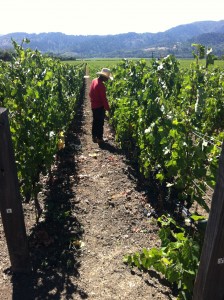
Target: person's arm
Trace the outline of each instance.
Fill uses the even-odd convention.
[[[102,86],[100,88],[100,97],[103,104],[105,110],[109,111],[110,109],[106,94],[106,88],[103,83]]]

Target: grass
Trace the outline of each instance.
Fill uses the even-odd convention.
[[[84,60],[68,61],[64,61],[67,63],[77,65],[85,63],[90,67],[96,69],[100,70],[101,69],[105,67],[106,68],[112,68],[113,66],[118,64],[123,59],[88,59]]]
[[[118,64],[122,61],[122,58],[104,58],[106,59],[100,58],[97,58],[93,59],[87,59],[72,61],[64,61],[67,63],[77,65],[81,64],[86,63],[89,68],[92,69],[97,70],[101,70],[103,67],[112,69],[113,67],[114,66]],[[182,68],[189,68],[192,62],[193,64],[194,60],[194,59],[178,59]],[[218,60],[214,62],[214,67],[217,67],[224,68],[224,60]],[[200,60],[200,64],[205,66],[205,60]],[[138,60],[140,59],[134,58],[129,58],[129,60]],[[149,62],[150,62],[151,59],[145,59]]]
[[[101,58],[97,58],[95,59],[87,59],[72,61],[64,61],[67,63],[77,65],[81,64],[86,63],[88,68],[90,77],[93,78],[96,76],[96,72],[101,70],[101,69],[105,67],[106,68],[113,69],[113,67],[120,63],[123,60],[120,58],[104,58],[106,59]],[[192,59],[178,59],[181,68],[186,69],[190,68],[190,65],[196,60]],[[214,66],[209,66],[209,70],[210,69],[214,67],[218,67],[224,69],[224,60],[217,60],[214,62]],[[205,59],[199,60],[199,64],[205,66]],[[129,58],[129,60],[139,60],[141,59],[133,58]],[[146,59],[147,62],[150,63],[151,59]]]

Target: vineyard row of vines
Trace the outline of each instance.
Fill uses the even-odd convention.
[[[111,116],[110,121],[116,132],[116,137],[121,146],[131,155],[131,160],[135,161],[144,179],[154,190],[153,198],[151,192],[150,199],[155,198],[157,202],[156,206],[160,210],[165,212],[168,207],[167,214],[161,215],[158,220],[161,227],[160,235],[162,248],[144,249],[140,252],[125,256],[125,262],[145,270],[153,268],[157,271],[163,273],[178,291],[178,299],[192,299],[195,278],[198,269],[204,231],[199,230],[199,220],[206,219],[196,211],[188,214],[192,207],[201,207],[208,215],[210,207],[206,197],[211,194],[215,186],[218,164],[224,132],[224,75],[223,70],[212,66],[214,59],[210,50],[206,55],[203,45],[195,45],[195,60],[188,69],[180,69],[178,61],[174,56],[168,56],[159,60],[153,60],[149,66],[143,59],[137,62],[125,60],[113,69],[114,80],[108,84],[108,90],[111,108]],[[187,208],[188,225],[185,218],[180,218],[180,212],[183,212],[183,208]],[[199,59],[206,56],[206,66],[200,66]]]
[[[85,71],[85,65],[74,66],[62,63],[58,60],[43,56],[40,52],[29,49],[24,50],[23,44],[30,41],[23,40],[22,44],[20,45],[13,41],[14,51],[13,58],[11,62],[0,61],[0,106],[8,109],[12,139],[15,151],[15,156],[20,186],[21,194],[28,202],[31,197],[36,197],[40,187],[38,183],[40,174],[48,172],[53,162],[55,153],[56,153],[64,134],[75,114],[75,108],[78,102],[83,85],[83,79]]]

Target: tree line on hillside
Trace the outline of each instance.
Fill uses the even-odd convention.
[[[50,56],[54,56],[65,59],[105,58],[161,58],[171,54],[178,58],[193,58],[192,51],[193,51],[192,44],[203,44],[207,48],[212,48],[214,54],[220,59],[224,54],[224,20],[220,21],[209,21],[195,22],[190,24],[180,25],[163,32],[153,33],[146,32],[144,33],[138,33],[132,32],[113,35],[68,35],[58,32],[54,32],[35,34],[31,34],[19,32],[0,36],[0,49],[5,50],[12,49],[12,39],[19,44],[25,38],[31,42],[23,47],[27,48],[36,49],[42,53]],[[2,53],[4,58],[5,53]]]

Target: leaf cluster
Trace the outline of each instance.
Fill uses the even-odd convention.
[[[161,240],[161,247],[148,249],[144,248],[141,252],[137,252],[133,254],[128,254],[124,256],[124,262],[132,266],[135,266],[142,270],[146,271],[152,268],[165,277],[172,285],[172,286],[178,290],[178,299],[181,300],[192,299],[192,297],[194,282],[198,267],[199,257],[201,247],[196,234],[193,239],[188,233],[188,230],[178,225],[175,220],[169,217],[162,215],[158,220],[161,226],[159,233],[159,236]]]
[[[12,41],[14,48],[14,55],[12,60],[9,64],[0,60],[0,105],[7,108],[9,113],[10,127],[14,146],[19,180],[20,180],[22,195],[29,199],[32,194],[36,194],[38,191],[37,183],[41,172],[47,173],[52,163],[57,150],[58,139],[60,138],[59,133],[66,130],[75,113],[75,108],[83,82],[84,68],[63,64],[57,60],[43,56],[40,52],[29,49],[24,49],[22,45],[18,45],[16,42]],[[24,39],[23,43],[29,42]]]
[[[181,69],[175,57],[168,56],[159,60],[152,60],[151,66],[142,60],[136,62],[125,60],[113,69],[114,80],[109,84],[108,89],[111,108],[111,123],[115,127],[117,139],[123,147],[127,149],[129,153],[133,152],[138,162],[140,170],[147,180],[151,180],[152,174],[155,181],[169,189],[175,190],[176,197],[175,201],[191,206],[195,200],[208,211],[209,209],[203,198],[209,185],[213,188],[215,184],[218,158],[220,153],[224,125],[222,116],[224,112],[224,89],[224,80],[222,70],[215,68],[209,70],[195,62],[187,69]]]

